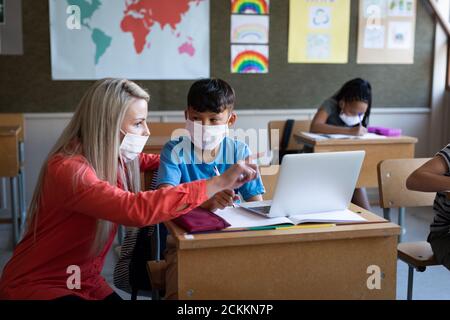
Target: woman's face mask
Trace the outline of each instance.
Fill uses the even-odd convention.
[[[149,137],[148,135],[145,136],[126,133],[121,130],[121,132],[125,135],[121,143],[120,148],[120,153],[123,158],[125,162],[129,162],[133,160],[141,153],[147,142]]]
[[[203,150],[212,150],[219,146],[223,140],[229,133],[228,123],[231,117],[231,115],[228,119],[226,124],[220,125],[201,125],[200,123],[192,121],[188,119],[186,121],[186,129],[190,132],[191,140],[196,147]]]

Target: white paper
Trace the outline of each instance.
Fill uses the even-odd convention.
[[[387,14],[387,0],[364,0],[364,16],[365,18],[378,19],[385,18]]]
[[[328,59],[331,55],[331,38],[329,34],[319,34],[311,33],[313,34],[308,34],[307,39],[307,55],[308,59]]]
[[[386,139],[386,136],[380,135],[373,133],[366,133],[366,134],[362,136],[358,136],[342,134],[317,134],[305,132],[301,132],[306,136],[307,136],[316,140],[337,139],[360,139],[364,140],[373,139]]]
[[[317,213],[297,215],[291,216],[288,218],[296,224],[311,222],[329,222],[331,223],[356,222],[368,221],[360,215],[351,211],[347,209],[340,211],[333,211],[321,213]]]
[[[389,0],[388,3],[388,12],[389,16],[409,17],[413,16],[414,10],[414,1],[416,0]]]
[[[232,15],[231,20],[231,43],[250,44],[267,44],[269,40],[269,16],[247,15]]]
[[[370,26],[366,26],[365,30],[364,31],[364,48],[369,49],[381,49],[385,47],[385,27],[380,25],[374,25]]]
[[[314,7],[310,7],[309,18],[309,27],[312,29],[329,29],[331,26],[331,7],[320,7],[312,6]]]
[[[228,207],[222,210],[218,210],[214,213],[227,221],[231,225],[227,229],[236,228],[245,228],[266,226],[284,224],[297,224],[311,222],[327,222],[331,223],[336,222],[358,222],[367,221],[363,217],[349,210],[329,211],[331,212],[315,213],[298,215],[287,217],[282,217],[268,218],[246,210],[242,208]]]
[[[285,217],[269,218],[264,217],[239,207],[235,208],[231,207],[228,207],[222,210],[218,210],[213,213],[221,217],[225,220],[232,226],[227,228],[244,228],[266,226],[270,225],[285,224],[292,224],[292,221]]]
[[[388,32],[388,49],[410,49],[412,45],[412,29],[413,25],[412,22],[401,22],[395,21],[397,22],[390,22],[388,27],[389,31]]]

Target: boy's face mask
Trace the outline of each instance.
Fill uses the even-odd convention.
[[[226,124],[220,125],[202,125],[199,123],[186,119],[186,129],[190,132],[191,140],[196,147],[203,150],[212,150],[216,148],[223,140],[229,133],[228,122],[231,117],[231,114],[228,119]]]
[[[120,152],[125,162],[129,162],[135,159],[142,151],[146,144],[148,140],[149,136],[144,136],[127,133],[120,131],[125,135],[121,143],[120,148]]]

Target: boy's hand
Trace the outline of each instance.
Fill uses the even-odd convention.
[[[236,164],[231,167],[227,170],[220,176],[216,176],[207,181],[206,184],[208,197],[213,197],[217,193],[224,190],[230,190],[237,189],[244,184],[257,178],[258,174],[258,167],[256,164],[252,164],[247,161],[251,160],[248,158],[244,161],[240,161]]]
[[[223,209],[228,206],[232,206],[233,205],[233,201],[236,199],[237,195],[236,196],[234,190],[224,190],[217,193],[211,198],[202,204],[200,207],[208,210],[213,212],[217,210],[218,209]]]

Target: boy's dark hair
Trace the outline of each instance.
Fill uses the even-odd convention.
[[[220,79],[203,79],[195,82],[191,86],[188,94],[187,103],[189,107],[198,112],[209,112],[220,113],[225,111],[228,107],[231,111],[234,107],[235,99],[235,93],[232,87],[226,82]]]
[[[372,89],[371,84],[367,81],[363,79],[359,78],[355,78],[345,83],[339,91],[333,97],[337,102],[342,101],[347,102],[360,101],[368,103],[368,107],[362,122],[363,126],[367,127],[370,115],[372,102]]]

